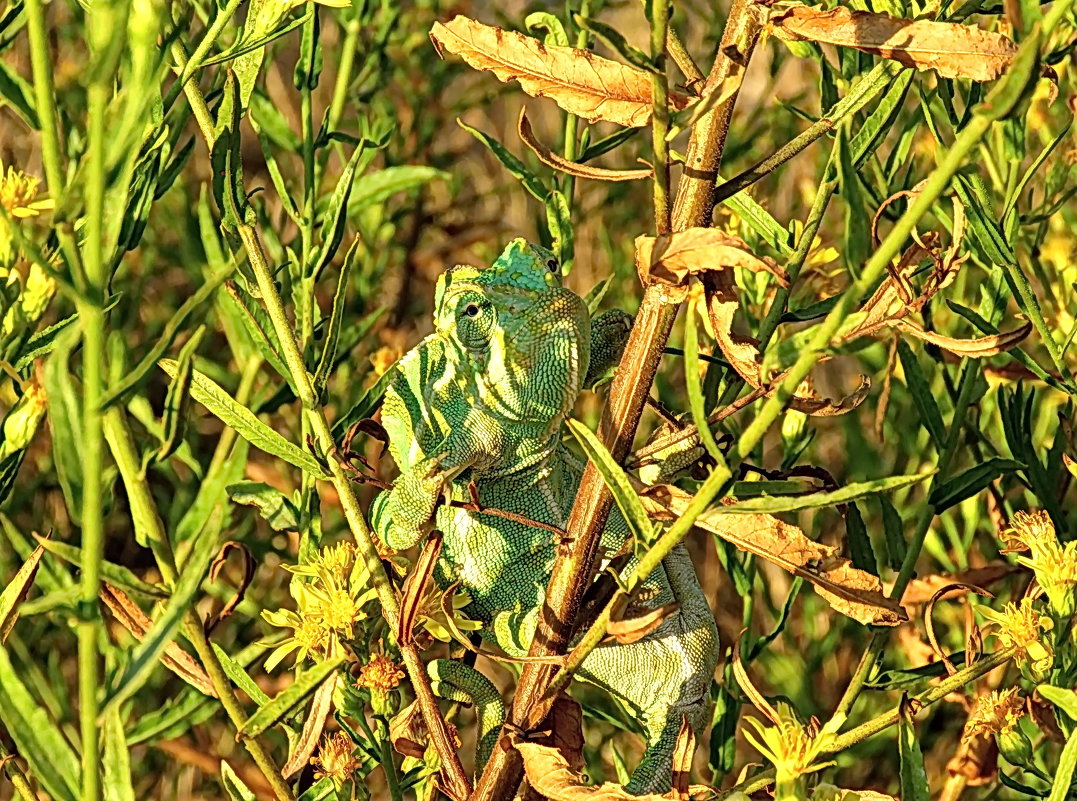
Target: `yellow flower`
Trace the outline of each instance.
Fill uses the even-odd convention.
[[[371,656],[370,661],[361,668],[357,681],[358,686],[376,692],[386,693],[396,688],[405,674],[401,666],[382,654],[376,653]]]
[[[420,604],[417,619],[417,625],[426,631],[433,638],[444,643],[448,643],[455,639],[462,644],[467,645],[469,641],[465,632],[480,631],[483,625],[480,621],[472,620],[462,613],[462,609],[472,602],[468,594],[451,587],[443,593],[431,584]]]
[[[330,656],[336,653],[342,639],[349,640],[355,638],[355,624],[368,617],[363,607],[376,597],[376,591],[368,585],[369,574],[360,560],[356,560],[354,547],[348,544],[324,547],[309,563],[286,568],[296,575],[290,588],[297,607],[297,612],[283,610],[262,612],[262,617],[273,626],[292,628],[294,633],[277,647],[266,660],[266,669],[271,670],[288,654],[298,649],[297,661],[301,662],[309,656]]]
[[[776,772],[776,784],[780,787],[795,781],[804,775],[821,770],[833,763],[816,763],[816,759],[823,753],[832,742],[838,730],[844,721],[844,716],[838,714],[820,731],[814,725],[805,727],[784,709],[778,715],[776,725],[766,726],[756,718],[747,718],[759,737],[746,730],[745,737],[753,747],[774,764]]]
[[[5,173],[2,162],[0,162],[0,205],[15,218],[24,218],[37,216],[40,212],[54,208],[55,202],[51,199],[37,199],[40,180],[9,166]]]
[[[1040,585],[1044,590],[1054,611],[1061,617],[1069,617],[1074,614],[1077,595],[1077,542],[1060,543],[1049,515],[1043,509],[1032,512],[1017,512],[1010,527],[999,534],[1006,546],[1006,552],[1017,552],[1028,551],[1031,555],[1018,557],[1019,562],[1033,570]]]
[[[1016,658],[1020,661],[1027,661],[1034,674],[1043,674],[1052,667],[1054,659],[1053,646],[1049,640],[1041,639],[1042,633],[1052,631],[1053,623],[1050,617],[1041,614],[1035,609],[1031,598],[1023,598],[1019,606],[1009,602],[1001,612],[985,607],[979,607],[979,611],[995,626],[994,634],[1003,648],[1014,648]]]
[[[986,736],[1009,733],[1017,726],[1024,713],[1025,701],[1018,693],[1018,688],[1015,687],[1004,691],[993,691],[978,698],[975,706],[967,721],[962,737],[963,742],[968,742],[978,736]]]
[[[354,756],[354,744],[343,731],[324,737],[319,749],[318,755],[311,759],[310,763],[315,766],[314,776],[317,781],[327,776],[338,786],[342,785],[349,780],[360,764],[360,760]]]

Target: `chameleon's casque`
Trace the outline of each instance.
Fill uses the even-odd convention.
[[[581,392],[618,362],[631,319],[621,311],[608,312],[591,319],[583,299],[561,286],[560,266],[551,252],[517,238],[490,268],[454,267],[439,278],[435,299],[435,331],[402,358],[385,398],[381,418],[401,474],[392,491],[379,496],[373,509],[376,530],[386,544],[399,550],[416,544],[436,525],[445,538],[435,577],[443,588],[457,582],[472,600],[465,613],[485,623],[481,634],[512,656],[526,655],[552,569],[557,543],[548,531],[506,519],[437,504],[444,492],[459,500],[469,500],[468,483],[474,481],[482,504],[563,528],[578,490],[583,465],[562,443],[563,422]],[[642,722],[648,746],[626,789],[634,794],[669,790],[673,750],[683,715],[698,729],[705,723],[705,704],[717,658],[717,631],[687,554],[679,545],[650,576],[633,604],[642,611],[676,601],[680,607],[654,631],[636,643],[600,645],[584,662],[578,677],[606,689]],[[490,684],[464,665],[439,661],[433,670],[440,691],[453,697],[463,692],[486,704],[479,717],[486,728],[480,744],[479,771],[496,739],[500,700]],[[629,535],[622,516],[612,511],[601,542],[610,554],[620,549]]]

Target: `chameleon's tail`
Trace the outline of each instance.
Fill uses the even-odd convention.
[[[439,697],[457,702],[470,703],[475,707],[479,731],[476,745],[475,772],[476,777],[480,776],[497,741],[505,718],[505,706],[499,692],[486,676],[464,663],[448,659],[438,659],[429,663],[428,671],[432,680],[432,689]]]

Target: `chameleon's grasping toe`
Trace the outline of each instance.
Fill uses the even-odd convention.
[[[630,318],[622,312],[607,312],[592,320],[582,299],[561,286],[560,266],[548,250],[514,239],[490,269],[456,266],[439,278],[435,300],[435,331],[404,357],[386,395],[381,417],[401,474],[392,491],[378,497],[374,511],[376,531],[390,547],[403,548],[417,543],[434,525],[444,533],[444,545],[435,576],[443,588],[457,581],[473,600],[465,613],[485,623],[481,634],[512,655],[525,655],[543,602],[557,546],[550,532],[512,520],[437,504],[443,492],[462,502],[469,500],[468,484],[474,480],[482,504],[563,528],[578,489],[583,466],[562,443],[563,423],[581,389],[590,385],[619,360]],[[644,584],[634,604],[646,610],[676,601],[679,609],[650,634],[636,643],[600,645],[584,662],[578,677],[604,688],[638,716],[647,734],[647,749],[627,788],[633,794],[669,790],[673,748],[684,714],[697,729],[705,722],[705,703],[717,657],[717,631],[686,552],[678,546]],[[602,546],[616,552],[629,534],[624,520],[614,509],[603,534]]]

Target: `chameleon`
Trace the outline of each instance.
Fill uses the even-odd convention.
[[[435,526],[445,537],[434,578],[443,589],[457,584],[472,599],[463,612],[484,624],[480,634],[511,656],[526,656],[537,623],[558,545],[557,535],[528,523],[443,504],[443,497],[468,502],[475,490],[481,505],[563,528],[575,499],[584,464],[563,442],[564,422],[582,389],[591,387],[619,362],[632,318],[616,309],[591,317],[584,299],[562,285],[561,265],[550,251],[517,238],[486,269],[460,264],[440,275],[435,292],[433,332],[401,358],[384,398],[381,417],[400,476],[391,489],[377,496],[371,512],[376,534],[393,550],[416,546]],[[672,783],[672,755],[684,716],[698,732],[707,719],[706,703],[717,658],[718,636],[712,615],[685,549],[679,545],[648,578],[632,601],[634,615],[672,603],[677,607],[656,629],[634,643],[603,643],[585,659],[576,677],[606,690],[640,721],[646,740],[643,756],[625,788],[631,795],[667,791]],[[470,680],[462,663],[437,660],[431,671],[444,696],[464,700]],[[623,516],[614,508],[601,537],[605,553],[618,553],[630,535]],[[476,767],[479,773],[497,736],[497,724],[487,720]],[[496,691],[486,679],[478,693],[497,705]]]

